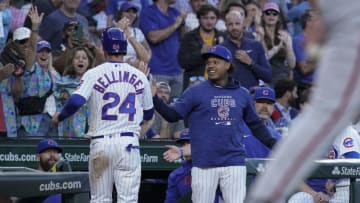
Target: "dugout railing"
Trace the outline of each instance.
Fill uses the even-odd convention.
[[[0,139],[0,167],[24,167],[36,169],[38,163],[35,156],[35,150],[38,143],[41,138],[37,137],[38,138]],[[360,177],[360,159],[338,159],[336,160],[325,160],[315,161],[316,169],[311,176],[313,178],[350,178],[351,181],[350,196],[351,203],[360,203],[360,184],[355,180]],[[169,173],[180,165],[180,162],[172,163],[168,163],[163,159],[162,154],[166,150],[165,145],[176,144],[173,140],[156,140],[152,141],[141,141],[140,146],[141,146],[142,176],[143,179],[150,178],[159,178],[166,179]],[[82,175],[79,174],[82,172],[75,172],[79,175],[85,177],[87,173],[89,153],[89,140],[85,139],[73,138],[68,139],[60,138],[54,138],[63,148],[62,157],[68,160],[71,165],[73,171],[83,171]],[[247,159],[247,166],[248,180],[250,180],[259,173],[266,170],[266,163],[267,159]],[[0,171],[0,191],[2,195],[11,188],[24,186],[21,182],[21,178],[26,179],[26,175],[18,177],[14,183],[16,185],[10,185],[6,182],[3,182],[1,179],[5,180],[9,172]],[[45,179],[57,176],[52,174],[43,175]],[[247,184],[250,185],[252,181],[248,181]],[[34,177],[40,177],[40,175],[35,175]],[[16,173],[21,174],[18,170]],[[74,194],[78,191],[74,190]],[[14,174],[16,172],[10,172]]]

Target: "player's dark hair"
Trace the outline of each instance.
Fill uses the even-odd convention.
[[[281,98],[285,93],[289,91],[293,91],[294,89],[297,85],[295,81],[294,80],[286,79],[282,79],[277,81],[276,80],[274,87],[275,93],[275,97],[277,98]]]
[[[202,5],[199,10],[196,14],[197,18],[200,20],[201,17],[206,15],[210,12],[213,12],[216,16],[218,20],[219,18],[219,14],[220,16],[219,10],[213,6],[208,4],[204,4],[206,5]]]

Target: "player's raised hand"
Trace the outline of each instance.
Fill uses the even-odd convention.
[[[181,152],[179,148],[180,147],[178,147],[174,145],[166,145],[167,151],[163,153],[163,157],[166,161],[171,162],[172,162],[180,158],[181,156]]]
[[[52,124],[55,126],[57,126],[59,122],[58,117],[60,113],[58,112],[57,112],[53,115],[52,120]]]

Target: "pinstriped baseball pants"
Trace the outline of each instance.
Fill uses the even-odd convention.
[[[225,203],[242,203],[244,200],[246,192],[246,166],[228,166],[226,167],[221,167],[203,168],[193,167],[191,172],[192,178],[192,201],[195,203],[205,203],[214,202],[215,198],[216,191],[219,185],[222,195],[222,197]]]
[[[89,171],[91,195],[91,203],[95,203],[112,202],[112,194],[113,184],[115,183],[117,194],[117,203],[136,203],[138,200],[138,195],[141,177],[141,166],[140,153],[138,148],[128,148],[129,144],[133,146],[139,146],[138,137],[105,136],[104,138],[92,140],[90,146]]]

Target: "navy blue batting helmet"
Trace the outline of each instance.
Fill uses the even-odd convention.
[[[101,38],[104,51],[107,53],[114,54],[124,54],[124,56],[127,52],[127,42],[126,38],[124,34],[120,29],[113,27],[109,27],[104,30],[102,34],[102,38]]]

